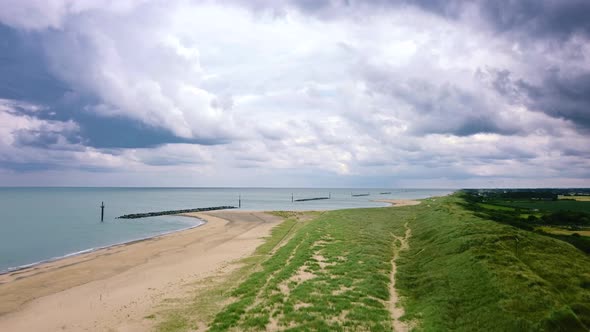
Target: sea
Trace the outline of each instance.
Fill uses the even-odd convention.
[[[0,187],[0,274],[45,262],[128,242],[144,239],[198,226],[205,222],[196,218],[176,216],[162,216],[137,219],[116,219],[121,215],[134,213],[222,206],[239,206],[243,210],[323,210],[388,206],[388,204],[374,201],[379,199],[424,198],[449,194],[453,190],[443,189],[397,189],[377,188],[367,189],[335,188],[139,188],[23,187]],[[297,202],[293,200],[328,196],[331,199]],[[104,202],[104,221],[101,222],[101,207]]]

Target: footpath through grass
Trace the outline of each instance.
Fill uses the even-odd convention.
[[[231,294],[236,300],[217,315],[211,327],[210,331],[241,330],[312,330],[335,331],[349,330],[354,331],[391,331],[391,315],[388,310],[390,262],[395,244],[393,234],[403,237],[405,217],[411,210],[399,211],[392,220],[392,210],[388,208],[375,209],[358,209],[327,212],[300,229],[294,237],[263,264],[261,271],[255,272]]]
[[[456,195],[442,198],[429,199],[416,206],[332,211],[321,214],[313,221],[295,224],[289,220],[277,229],[269,244],[265,245],[241,273],[241,277],[224,284],[224,291],[216,290],[209,299],[200,297],[189,312],[197,313],[202,305],[211,302],[227,304],[210,315],[206,321],[210,331],[286,330],[302,331],[392,331],[392,325],[389,307],[391,261],[394,251],[401,244],[394,238],[404,236],[406,223],[411,230],[409,250],[401,252],[397,262],[396,284],[405,312],[404,320],[417,331],[587,331],[590,324],[590,259],[585,253],[562,241],[476,217],[462,206],[462,199]],[[169,331],[182,331],[196,328],[189,320],[178,329],[171,322]],[[285,236],[294,224],[298,226],[289,238]]]

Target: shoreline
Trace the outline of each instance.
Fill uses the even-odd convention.
[[[203,223],[167,233],[79,253],[0,274],[0,330],[89,330],[146,331],[158,322],[152,316],[168,300],[190,295],[192,291],[208,278],[237,269],[237,261],[252,254],[270,233],[272,228],[284,219],[266,212],[251,210],[219,210],[215,211],[184,214],[179,216],[198,218]],[[421,202],[412,200],[380,200],[384,203],[414,202],[411,206]]]
[[[2,277],[8,274],[17,273],[21,271],[34,268],[44,264],[57,262],[61,260],[79,256],[89,254],[116,247],[129,245],[140,242],[158,238],[179,232],[190,230],[202,226],[207,223],[207,221],[198,217],[188,215],[191,213],[180,213],[182,214],[171,215],[169,216],[180,217],[185,217],[197,219],[202,221],[198,224],[176,230],[169,231],[151,236],[144,237],[97,247],[85,249],[31,263],[9,268],[5,270],[0,270],[0,285],[3,285]],[[416,205],[414,204],[405,204],[405,202],[412,201],[417,201],[413,199],[378,199],[371,202],[387,203],[391,206],[395,206]],[[252,210],[244,209],[236,210],[234,211],[262,213],[270,211],[266,211],[254,209]],[[323,209],[316,209],[312,211],[329,211],[332,209],[321,210]],[[203,213],[208,211],[204,211],[202,212],[192,212],[195,213]],[[302,212],[306,210],[292,210]],[[214,210],[217,211],[228,211],[226,210]],[[350,208],[341,208],[345,210]],[[357,208],[356,206],[351,209]]]
[[[207,223],[207,221],[197,217],[180,214],[172,216],[178,216],[192,218],[200,220],[200,223],[187,227],[176,230],[169,231],[151,236],[138,238],[103,246],[96,247],[65,254],[61,256],[52,257],[47,259],[14,267],[11,267],[5,270],[0,270],[0,285],[2,284],[1,277],[7,274],[17,273],[17,272],[31,268],[34,268],[40,265],[59,261],[65,259],[82,255],[93,253],[115,247],[124,246],[165,236],[199,227]]]
[[[147,239],[62,259],[0,276],[0,323],[0,330],[20,331],[101,330],[124,331],[145,331],[158,322],[149,318],[166,300],[187,296],[207,278],[237,267],[236,261],[252,254],[270,233],[271,229],[282,221],[280,217],[260,212],[233,211],[229,210],[183,215],[187,217],[196,217],[207,222],[199,226]]]

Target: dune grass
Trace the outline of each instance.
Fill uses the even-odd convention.
[[[253,255],[237,262],[239,268],[226,275],[211,277],[207,280],[199,281],[199,289],[187,299],[183,299],[159,313],[161,320],[156,327],[157,331],[165,332],[194,330],[199,327],[206,326],[210,323],[218,312],[230,301],[232,290],[259,267],[261,263],[268,259],[280,244],[298,231],[305,223],[300,220],[319,214],[314,212],[308,212],[304,215],[300,212],[288,212],[278,211],[273,213],[286,219],[283,222],[273,228],[269,237],[256,250]],[[151,315],[150,319],[154,319],[156,315]]]
[[[416,217],[410,224],[413,235],[410,241],[410,250],[404,253],[398,261],[398,275],[397,284],[400,294],[405,297],[406,319],[414,319],[420,322],[418,330],[431,331],[449,330],[516,331],[587,331],[590,324],[590,260],[588,256],[574,247],[562,241],[476,217],[461,206],[462,201],[457,195],[441,199],[427,200],[415,209]]]
[[[298,224],[296,231],[284,222],[270,238],[275,244],[265,244],[253,258],[256,262],[249,269],[240,271],[241,277],[215,289],[211,297],[196,301],[189,313],[170,321],[171,331],[177,331],[192,327],[190,313],[196,314],[206,303],[219,302],[228,304],[210,311],[207,322],[210,331],[245,331],[268,330],[318,331],[392,331],[392,324],[389,309],[389,278],[393,253],[400,244],[395,238],[403,236],[407,225],[412,231],[408,251],[402,251],[397,261],[396,285],[406,314],[401,318],[417,331],[587,331],[590,324],[590,260],[587,255],[565,242],[481,218],[466,210],[459,195],[425,200],[417,206],[330,211],[319,215],[315,220]]]
[[[236,300],[217,315],[211,327],[210,331],[279,329],[292,330],[320,330],[331,331],[354,330],[391,331],[391,315],[387,308],[389,297],[389,278],[393,248],[396,244],[392,234],[403,236],[404,213],[397,213],[393,223],[390,208],[344,210],[327,212],[299,230],[295,237],[262,264],[262,270],[254,273],[232,293]]]
[[[512,207],[508,207],[504,206],[491,204],[481,203],[477,203],[477,205],[483,208],[487,209],[496,210],[511,211],[515,211],[516,209]]]

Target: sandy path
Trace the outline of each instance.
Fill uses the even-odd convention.
[[[396,261],[399,257],[401,251],[409,250],[409,239],[411,236],[411,230],[408,225],[408,223],[404,224],[405,230],[404,237],[399,237],[392,234],[392,238],[400,244],[394,247],[394,253],[391,262],[390,282],[389,289],[390,293],[389,308],[391,315],[393,329],[397,332],[405,332],[411,330],[411,325],[404,322],[399,319],[404,315],[404,310],[400,304],[399,294],[398,294],[395,286],[396,280],[395,276],[397,272],[397,268]],[[384,202],[392,204],[394,207],[411,206],[420,204],[421,201],[406,199],[386,199],[377,201]]]
[[[146,318],[163,299],[180,296],[187,291],[186,286],[212,275],[230,262],[249,255],[263,242],[262,237],[269,235],[271,228],[280,222],[280,218],[260,212],[234,211],[215,211],[192,214],[208,221],[204,226],[144,241],[104,249],[93,253],[72,257],[9,274],[0,276],[0,331],[147,331],[154,321]]]
[[[390,275],[390,283],[389,288],[390,294],[389,307],[391,314],[393,329],[397,332],[405,332],[410,330],[409,325],[399,319],[404,315],[404,310],[399,303],[399,296],[395,287],[396,280],[395,277],[397,270],[396,260],[398,259],[401,251],[408,250],[409,246],[408,240],[411,236],[411,230],[406,222],[405,227],[405,232],[403,237],[399,237],[392,234],[392,237],[400,244],[394,248],[394,253],[391,262],[392,269]]]

